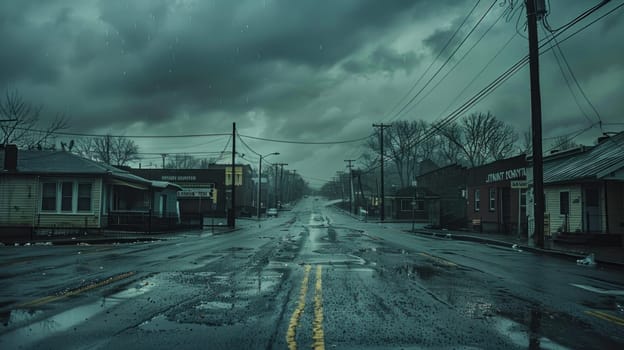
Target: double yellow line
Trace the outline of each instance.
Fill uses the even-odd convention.
[[[322,289],[322,265],[316,266],[316,275],[314,299],[314,308],[313,333],[312,337],[313,341],[312,348],[316,350],[324,350],[323,310]],[[309,264],[304,266],[304,276],[301,285],[298,303],[291,317],[286,335],[286,341],[290,350],[297,350],[296,331],[299,325],[301,317],[305,309],[307,292],[308,292],[309,276],[312,268]]]
[[[620,326],[624,326],[624,319],[618,317],[601,311],[595,310],[588,310],[584,312],[587,314],[601,319],[615,324]]]

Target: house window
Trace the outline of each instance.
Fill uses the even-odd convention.
[[[61,211],[72,211],[73,193],[73,182],[63,182],[61,186]]]
[[[92,184],[88,183],[82,183],[78,185],[78,202],[77,211],[91,211],[91,200]]]
[[[474,210],[478,212],[479,210],[480,212],[480,189],[476,189],[474,193]]]
[[[424,200],[414,199],[402,199],[401,202],[401,210],[404,211],[424,211]]]
[[[56,203],[57,187],[56,183],[43,183],[42,200],[42,205],[41,209],[45,211],[56,211]]]
[[[41,210],[48,212],[65,213],[88,212],[92,210],[92,183],[79,183],[75,181],[60,181],[56,182],[42,182],[41,206]]]
[[[560,211],[560,215],[568,215],[569,213],[569,192],[567,191],[563,191],[565,192],[560,192],[560,199],[559,203]]]
[[[492,188],[494,187],[490,188],[489,189],[489,211],[495,211],[496,205],[496,188]]]

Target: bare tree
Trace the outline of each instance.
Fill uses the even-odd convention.
[[[530,129],[529,131],[525,131],[523,134],[522,144],[520,145],[520,149],[521,153],[528,154],[526,155],[532,154],[532,135]]]
[[[558,136],[553,140],[551,144],[550,149],[554,151],[555,150],[562,151],[578,147],[578,144],[571,139],[570,137],[566,136]]]
[[[166,168],[173,169],[193,169],[200,168],[201,164],[201,160],[191,155],[185,154],[176,154],[172,156],[174,157],[170,157],[166,164]]]
[[[423,121],[398,121],[393,123],[391,128],[386,129],[384,136],[384,152],[386,157],[390,159],[394,166],[397,178],[402,188],[410,184],[417,174],[419,162],[423,159],[430,159],[434,157],[436,147],[435,142],[428,134],[429,131],[427,123]],[[368,147],[373,154],[379,155],[380,151],[379,142],[379,130],[368,142]],[[392,173],[387,176],[392,177]]]
[[[515,144],[518,138],[517,134],[511,126],[497,119],[489,111],[487,114],[479,113],[475,113],[462,118],[457,126],[450,125],[439,129],[440,131],[448,140],[456,145],[466,159],[470,166],[475,167],[486,163],[492,161],[506,158],[514,152]]]
[[[55,133],[68,128],[68,121],[66,117],[62,115],[57,115],[51,123],[46,126],[40,126],[39,119],[42,107],[36,107],[25,101],[17,91],[11,91],[7,90],[3,99],[0,99],[0,133],[2,145],[6,145],[10,143],[15,144],[19,147],[31,149],[38,148],[52,148],[55,142],[51,142]]]
[[[439,142],[439,151],[442,158],[446,164],[460,164],[464,162],[463,154],[460,148],[453,140],[460,139],[461,137],[461,130],[457,124],[450,124],[444,128],[442,132],[442,136],[438,136]]]
[[[125,166],[130,162],[139,159],[138,153],[139,149],[137,144],[129,138],[109,135],[106,135],[101,137],[85,139],[79,141],[74,149],[76,153],[86,158],[112,165],[121,166]]]

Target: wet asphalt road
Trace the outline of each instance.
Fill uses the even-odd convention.
[[[173,349],[335,349],[503,349],[550,348],[607,349],[624,347],[624,275],[621,271],[578,266],[566,260],[482,244],[424,237],[404,232],[411,224],[376,224],[357,221],[311,197],[279,217],[261,221],[239,221],[237,231],[213,236],[208,230],[183,233],[161,241],[117,245],[0,247],[0,308],[1,312],[0,349]]]

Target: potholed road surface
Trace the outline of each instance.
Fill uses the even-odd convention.
[[[481,244],[423,237],[403,231],[412,225],[365,223],[352,218],[312,197],[274,219],[239,221],[237,231],[213,236],[209,230],[184,232],[158,241],[126,244],[0,247],[0,304],[3,324],[0,330],[0,349],[395,349],[566,349],[597,349],[624,348],[624,275],[621,271],[579,266],[563,259]]]

